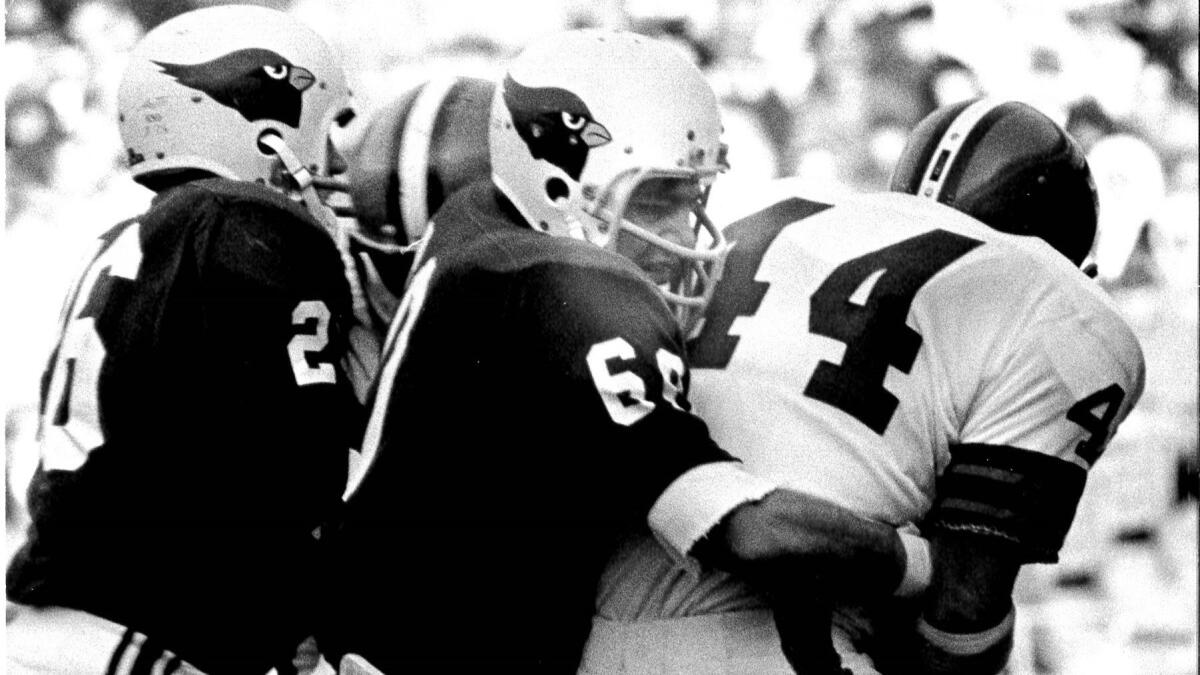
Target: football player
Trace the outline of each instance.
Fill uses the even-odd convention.
[[[354,223],[349,232],[349,249],[363,284],[372,324],[387,330],[409,277],[419,243],[425,235],[430,218],[449,195],[473,181],[490,175],[487,129],[494,84],[488,80],[463,76],[430,78],[409,89],[372,115],[360,139],[348,154],[347,187],[353,206]]]
[[[1055,562],[1091,468],[1142,392],[1145,362],[1136,339],[1101,288],[1080,269],[1092,245],[1097,219],[1096,192],[1080,147],[1051,119],[1023,103],[977,99],[938,109],[914,128],[893,175],[890,193],[856,196],[834,204],[804,198],[792,188],[752,207],[723,231],[735,244],[701,330],[690,343],[696,411],[712,426],[714,439],[737,452],[752,472],[896,527],[915,522],[931,541],[932,584],[908,615],[900,602],[885,603],[874,616],[866,603],[843,603],[836,614],[835,639],[852,672],[996,673],[1004,666],[1013,641],[1013,583],[1021,564]],[[779,635],[761,628],[771,616],[745,581],[719,571],[691,577],[647,539],[614,561],[605,575],[597,624],[585,663],[624,664],[625,672],[698,672],[688,666],[703,657],[722,669],[753,663],[754,672],[790,672],[775,646],[790,639],[781,622]]]
[[[361,471],[351,472],[342,526],[327,537],[335,558],[328,626],[317,639],[332,659],[354,652],[385,672],[575,672],[591,622],[598,576],[622,535],[653,530],[679,560],[696,565],[690,554],[735,568],[800,573],[805,552],[850,552],[873,577],[865,585],[893,588],[905,575],[905,549],[894,527],[867,521],[823,501],[804,497],[752,476],[710,439],[705,425],[690,412],[682,329],[706,305],[728,247],[704,214],[704,194],[725,164],[715,97],[698,70],[671,47],[630,33],[570,30],[533,43],[511,63],[492,97],[487,136],[492,174],[451,194],[425,230],[417,263],[391,327],[365,439]],[[703,230],[706,244],[697,248],[695,228]],[[403,224],[424,227],[421,214]]]
[[[355,305],[337,240],[344,240],[317,186],[331,187],[344,162],[331,149],[329,129],[351,115],[346,79],[331,50],[315,32],[281,12],[253,6],[221,6],[181,14],[148,32],[132,53],[118,91],[119,126],[132,178],[157,192],[149,210],[106,231],[63,308],[61,335],[44,376],[40,408],[40,463],[28,491],[32,527],[6,572],[10,614],[7,629],[7,672],[160,672],[263,673],[276,666],[286,673],[299,643],[312,632],[318,529],[345,489],[348,450],[361,432],[361,413],[341,364]]]

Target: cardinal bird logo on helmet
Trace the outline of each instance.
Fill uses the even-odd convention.
[[[587,105],[575,94],[565,89],[553,87],[527,87],[515,81],[510,74],[505,77],[503,97],[518,134],[528,147],[533,158],[546,160],[559,167],[577,182],[585,165],[590,149],[609,143],[613,139],[607,128],[594,119]]]
[[[232,52],[203,63],[190,65],[153,61],[168,75],[184,86],[205,93],[215,101],[235,110],[248,121],[273,120],[298,129],[302,111],[302,93],[315,83],[315,76],[307,69],[293,64],[279,54],[266,49],[250,48]]]

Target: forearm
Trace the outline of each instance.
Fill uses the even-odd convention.
[[[716,557],[724,557],[724,564],[734,571],[758,576],[764,569],[772,574],[809,573],[850,593],[867,597],[891,594],[903,579],[907,555],[895,527],[862,518],[839,506],[817,498],[786,490],[775,490],[759,501],[742,505],[729,514],[714,534],[724,550]]]
[[[1019,567],[1020,553],[1007,541],[986,537],[973,537],[942,533],[931,538],[935,563],[932,583],[924,599],[924,607],[912,636],[914,643],[910,658],[914,660],[913,670],[938,675],[986,675],[1000,672],[1005,666],[1012,648],[1015,611],[1011,599],[1011,593]]]

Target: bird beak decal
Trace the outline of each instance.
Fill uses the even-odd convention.
[[[153,61],[165,75],[172,78],[182,86],[205,94],[211,101],[234,110],[249,122],[270,119],[298,129],[303,109],[303,92],[317,82],[312,71],[294,64],[276,52],[257,48],[248,48],[231,52],[202,63],[186,64]],[[200,103],[202,99],[194,96],[193,101]]]
[[[289,78],[289,82],[297,91],[302,92],[313,85],[315,81],[315,77],[312,72],[302,67],[296,66],[292,66]]]
[[[611,141],[612,137],[609,131],[600,123],[593,121],[589,121],[580,134],[582,139],[588,147],[595,147],[603,145]]]

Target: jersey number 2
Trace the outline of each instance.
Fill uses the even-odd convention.
[[[303,328],[312,327],[312,333],[299,333],[293,336],[286,347],[296,381],[299,386],[323,383],[333,383],[337,380],[333,364],[328,362],[311,362],[309,356],[325,349],[329,341],[328,333],[331,317],[330,311],[323,301],[315,300],[304,300],[297,304],[292,313],[292,325]]]
[[[804,388],[804,394],[844,411],[878,434],[883,435],[900,401],[883,386],[889,366],[908,374],[922,343],[922,337],[905,323],[916,292],[939,271],[983,243],[939,228],[848,260],[834,269],[810,297],[809,332],[841,341],[847,346],[840,364],[821,360]],[[724,368],[729,362],[738,338],[724,334],[738,315],[753,315],[766,289],[753,279],[769,246],[785,227],[829,207],[794,198],[752,215],[728,227],[729,238],[738,242],[726,267],[726,285],[710,307],[707,321],[693,352],[695,368]],[[721,300],[720,295],[733,299],[754,297],[753,306],[743,307]],[[720,349],[710,347],[719,340]]]

